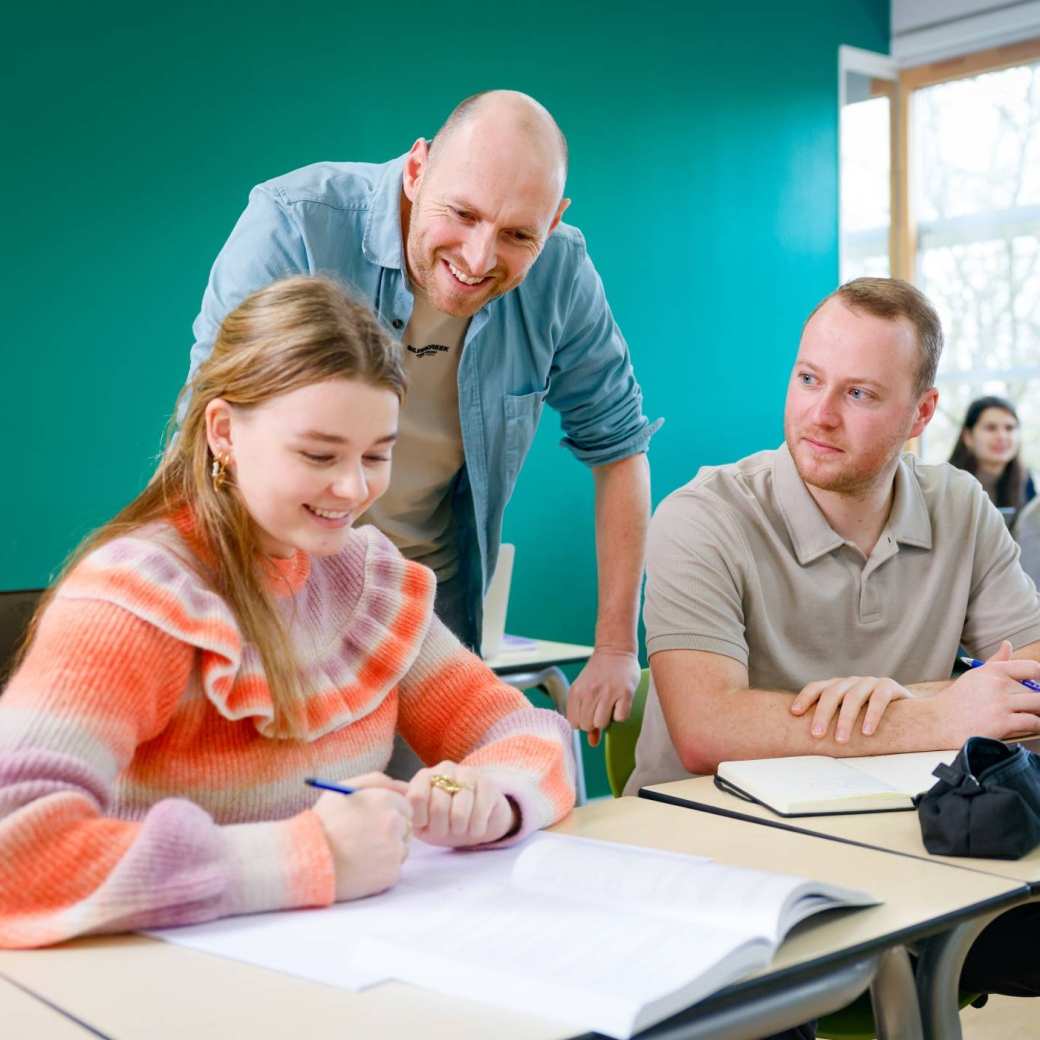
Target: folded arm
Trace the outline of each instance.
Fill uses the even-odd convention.
[[[718,654],[688,650],[662,651],[651,656],[650,665],[668,729],[683,766],[692,773],[713,773],[720,761],[813,754],[852,756],[957,748],[971,734],[1002,738],[1040,733],[1040,694],[1021,686],[1019,679],[1040,678],[1040,642],[1020,648],[1014,660],[996,661],[969,672],[927,697],[910,697],[890,702],[874,734],[865,735],[855,726],[846,741],[838,742],[831,730],[819,737],[812,735],[812,715],[795,716],[790,710],[795,692],[749,689],[747,668],[734,659]]]

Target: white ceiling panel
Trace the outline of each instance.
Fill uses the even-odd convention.
[[[1020,0],[1013,2],[994,0],[892,0],[891,17],[892,36],[891,53],[902,67],[927,63],[1040,36],[1040,0]]]

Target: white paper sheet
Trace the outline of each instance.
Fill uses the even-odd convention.
[[[392,978],[478,1001],[572,1023],[577,1031],[592,1029],[623,1038],[768,963],[775,945],[779,919],[805,881],[794,877],[726,867],[698,857],[544,833],[514,848],[466,853],[440,850],[417,843],[397,886],[379,896],[318,910],[264,914],[148,933],[167,941],[353,990]],[[842,892],[851,902],[872,903],[866,894]]]
[[[929,790],[938,780],[933,774],[934,768],[941,763],[948,763],[954,761],[958,751],[939,751],[914,752],[879,756],[868,756],[852,758],[845,760],[859,771],[910,796]]]
[[[504,885],[522,847],[467,854],[433,847],[415,841],[397,886],[376,896],[324,908],[249,915],[183,927],[150,931],[145,934],[210,954],[237,960],[357,991],[391,976],[351,960],[361,938],[403,930],[415,916],[429,913],[431,906],[452,902],[474,886],[484,883]]]

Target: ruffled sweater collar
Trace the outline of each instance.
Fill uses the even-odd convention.
[[[265,558],[264,564],[298,662],[304,698],[304,740],[314,740],[375,711],[410,669],[419,654],[433,615],[435,580],[429,569],[406,560],[376,528],[353,529],[343,551],[331,557],[311,557],[301,552],[287,559]],[[199,649],[198,675],[204,697],[229,721],[250,720],[261,735],[275,737],[274,707],[256,646],[245,643],[231,607],[199,573],[198,560],[207,566],[189,517],[179,516],[109,543],[85,559],[62,586],[60,594],[107,599]]]
[[[311,563],[309,555],[305,551],[297,549],[290,557],[264,555],[258,556],[258,565],[264,580],[265,587],[275,597],[285,597],[294,595],[300,591],[306,583],[310,573]],[[199,531],[194,514],[189,506],[184,506],[171,516],[170,521],[192,552],[207,566],[212,566],[214,559],[212,550]]]

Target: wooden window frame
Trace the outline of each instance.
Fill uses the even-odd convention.
[[[917,240],[911,204],[909,160],[910,148],[910,111],[911,97],[915,91],[944,83],[1034,62],[1040,60],[1040,37],[988,49],[901,70],[896,81],[874,80],[873,89],[880,94],[887,94],[891,102],[890,128],[891,178],[890,270],[893,276],[913,282],[916,264]]]

